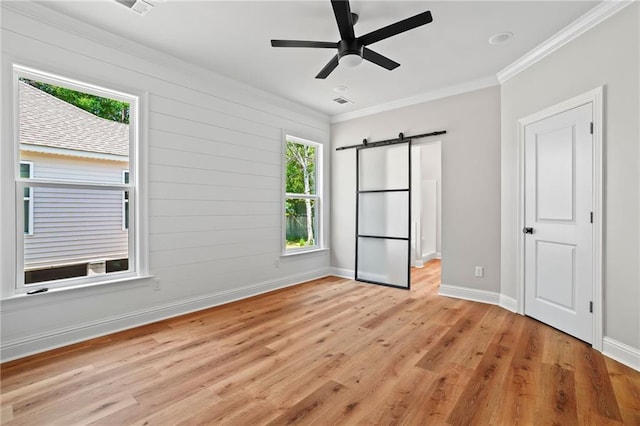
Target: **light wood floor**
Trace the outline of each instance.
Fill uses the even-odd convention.
[[[335,278],[329,278],[127,331],[1,365],[2,424],[118,425],[141,424],[220,424],[243,425],[273,424],[464,425],[559,425],[640,424],[640,373],[600,355],[586,344],[533,320],[492,306],[437,296],[440,266],[437,260],[414,272],[411,292]]]

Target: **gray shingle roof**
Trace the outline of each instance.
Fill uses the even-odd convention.
[[[19,83],[20,99],[20,124],[19,135],[21,144],[43,146],[89,152],[129,156],[129,125],[108,120],[99,117],[44,92],[22,81]]]

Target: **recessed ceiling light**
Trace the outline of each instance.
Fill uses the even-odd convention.
[[[513,36],[513,33],[509,32],[502,32],[504,33],[499,33],[495,34],[489,38],[488,42],[493,45],[505,44],[511,40]]]
[[[349,89],[348,86],[344,85],[342,85],[334,87],[334,92],[340,93],[345,92]]]

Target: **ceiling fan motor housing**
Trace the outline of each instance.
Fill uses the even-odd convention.
[[[357,39],[351,39],[349,40],[340,40],[338,43],[338,58],[342,58],[343,56],[350,55],[357,55],[361,57],[363,56],[363,44],[359,43]]]

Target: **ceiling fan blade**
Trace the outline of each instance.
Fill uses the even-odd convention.
[[[337,43],[333,42],[310,41],[292,40],[271,40],[272,47],[292,47],[315,48],[337,48]]]
[[[316,76],[315,78],[320,79],[324,79],[337,67],[339,62],[337,53],[325,66]]]
[[[363,58],[380,66],[388,70],[392,70],[400,66],[400,64],[392,60],[369,49],[365,47],[363,49]]]
[[[344,0],[332,0],[331,2],[339,31],[341,39],[353,39],[355,38],[352,15],[350,8],[349,2]]]
[[[412,29],[429,23],[433,20],[430,11],[427,11],[422,13],[395,23],[369,33],[358,38],[358,41],[363,45],[368,45]]]

